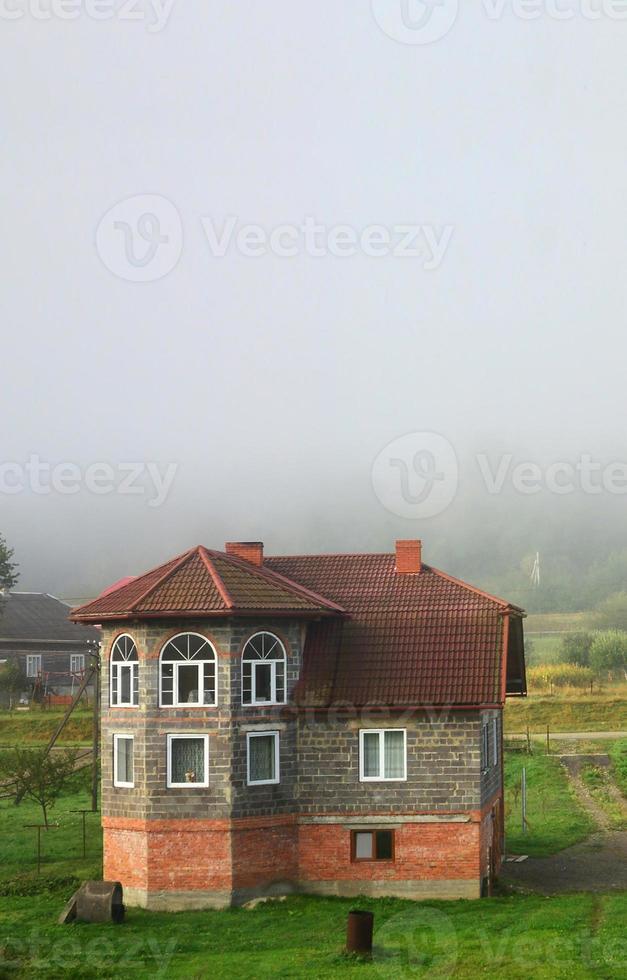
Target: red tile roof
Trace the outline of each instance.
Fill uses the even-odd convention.
[[[398,574],[394,555],[355,555],[278,557],[265,559],[267,566],[322,593],[348,610],[349,618],[309,624],[302,672],[295,696],[300,705],[461,705],[498,704],[504,700],[505,640],[504,616],[509,613],[518,618],[522,610],[423,564],[420,574]]]
[[[71,617],[75,622],[97,622],[135,618],[206,616],[258,612],[273,613],[324,614],[344,612],[340,606],[319,596],[299,583],[290,581],[267,567],[257,567],[244,560],[199,546],[111,591],[107,591],[92,602],[72,610]]]
[[[71,619],[81,622],[150,618],[270,614],[302,616],[312,620],[307,629],[302,673],[294,694],[297,704],[314,707],[347,704],[357,706],[483,705],[503,703],[506,690],[506,665],[513,692],[524,693],[524,666],[520,609],[423,564],[419,574],[399,574],[394,554],[372,554],[268,557],[261,568],[245,560],[199,546],[71,612]]]

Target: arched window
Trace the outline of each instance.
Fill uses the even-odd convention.
[[[181,633],[169,640],[162,649],[160,660],[160,705],[165,706],[214,706],[216,702],[216,654],[212,645],[204,636],[194,633]]]
[[[285,685],[286,653],[284,645],[278,637],[266,631],[254,634],[245,644],[242,656],[242,703],[246,705],[279,704],[285,702]]]
[[[138,705],[138,657],[136,645],[132,637],[126,633],[116,638],[112,647],[110,661],[110,700],[111,706],[130,707]]]

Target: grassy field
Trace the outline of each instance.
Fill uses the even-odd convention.
[[[506,814],[506,835],[508,851],[515,854],[527,854],[533,857],[545,857],[586,838],[595,828],[591,819],[580,807],[570,789],[566,773],[557,759],[541,754],[530,756],[520,753],[513,753],[507,756],[505,776]],[[520,789],[522,767],[526,767],[527,785],[527,833],[522,833]]]
[[[79,880],[100,875],[101,848],[98,816],[89,816],[87,857],[83,859],[79,817],[69,811],[88,805],[87,794],[76,789],[51,812],[60,827],[42,835],[44,860],[40,877],[35,872],[35,832],[22,825],[39,821],[39,810],[28,802],[16,807],[9,801],[0,801],[0,976],[23,980],[30,977],[53,978],[217,978],[251,980],[258,978],[371,978],[408,980],[413,977],[470,979],[502,972],[515,980],[627,976],[627,951],[624,940],[627,895],[575,895],[553,898],[509,894],[479,902],[410,902],[388,899],[345,900],[298,897],[249,909],[168,914],[129,909],[125,925],[56,925],[57,915]],[[507,757],[508,834],[511,849],[531,854],[548,854],[580,839],[592,828],[569,793],[565,775],[552,757],[513,754]],[[342,954],[347,912],[358,905],[375,913],[375,953],[372,963],[361,963]],[[521,841],[516,827],[518,810],[515,790],[523,763],[527,766],[530,833]]]
[[[130,910],[124,925],[54,925],[62,896],[14,899],[3,912],[0,935],[7,976],[53,978],[210,978],[252,980],[267,978],[378,978],[384,980],[419,978],[456,978],[466,980],[501,974],[514,980],[570,978],[617,978],[626,976],[624,925],[627,914],[627,894],[577,895],[549,899],[532,896],[512,896],[473,902],[436,902],[414,903],[398,900],[359,900],[359,906],[375,913],[375,950],[372,964],[359,962],[342,954],[347,913],[356,904],[350,900],[296,897],[254,909],[171,914]]]
[[[614,743],[610,750],[610,756],[612,764],[613,777],[618,787],[627,800],[627,739],[621,739]]]
[[[561,693],[550,696],[531,695],[523,699],[510,699],[507,703],[504,715],[505,729],[507,733],[523,733],[528,725],[532,732],[545,732],[547,724],[553,732],[602,731],[627,731],[627,700],[623,697],[614,697],[610,691],[602,694],[592,695],[567,696]]]
[[[28,711],[0,711],[0,748],[24,743],[39,744],[47,743],[63,716],[65,711],[58,709],[43,710],[36,707]],[[76,708],[59,740],[59,744],[85,745],[91,743],[92,721],[92,712],[83,708]]]

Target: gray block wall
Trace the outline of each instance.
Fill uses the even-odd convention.
[[[419,712],[386,715],[368,711],[298,713],[288,705],[274,708],[244,707],[241,703],[241,650],[247,637],[264,628],[282,637],[288,650],[287,681],[288,699],[299,675],[306,626],[294,619],[174,621],[108,625],[104,630],[102,649],[102,815],[138,819],[223,819],[291,813],[314,814],[477,810],[500,787],[500,765],[482,774],[480,756],[482,716],[477,711]],[[159,708],[159,653],[166,640],[177,632],[200,632],[213,642],[218,654],[217,680],[218,702],[217,708]],[[407,732],[407,780],[403,782],[363,783],[359,781],[359,728],[405,728]],[[178,733],[209,734],[209,787],[166,788],[166,735]],[[109,707],[109,655],[113,640],[123,631],[134,637],[139,653],[139,706],[131,708]],[[253,730],[276,730],[280,732],[280,784],[247,786],[246,732]],[[134,735],[135,787],[130,789],[113,787],[113,733]]]

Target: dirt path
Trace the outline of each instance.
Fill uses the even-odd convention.
[[[609,890],[627,890],[627,830],[610,830],[610,822],[606,813],[589,792],[581,778],[581,771],[589,764],[608,769],[610,763],[609,756],[602,754],[585,755],[565,755],[559,758],[568,773],[571,785],[579,803],[591,816],[599,829],[584,841],[547,858],[530,858],[520,863],[506,862],[503,866],[501,878],[508,883],[546,895],[576,891],[605,892]],[[624,799],[618,788],[612,784],[612,795],[624,805]]]

